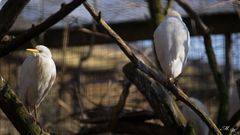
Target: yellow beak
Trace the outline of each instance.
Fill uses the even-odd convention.
[[[36,49],[26,49],[26,50],[31,52],[34,53],[38,53],[40,52]]]

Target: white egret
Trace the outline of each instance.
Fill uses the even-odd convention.
[[[32,52],[33,54],[27,57],[23,63],[20,70],[18,80],[18,89],[17,93],[22,101],[25,105],[29,111],[30,113],[35,112],[35,119],[36,117],[36,110],[45,97],[47,96],[53,84],[56,77],[56,67],[54,62],[52,58],[52,54],[48,48],[42,45],[37,45],[35,49],[25,49],[28,51]]]
[[[162,69],[167,78],[172,79],[173,79],[180,75],[182,71],[182,69],[185,64],[187,59],[187,55],[190,44],[190,37],[189,32],[180,15],[178,12],[171,9],[169,9],[166,17],[157,28],[154,33],[154,40],[157,57]]]
[[[205,123],[191,108],[186,105],[182,103],[181,105],[180,103],[180,108],[183,114],[186,119],[193,127],[196,133],[196,135],[208,135],[209,133],[209,129],[207,125]],[[202,102],[195,98],[192,97],[189,99],[193,102],[201,109],[206,113],[209,114],[208,110],[204,105]]]

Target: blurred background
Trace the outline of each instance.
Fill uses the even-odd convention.
[[[61,21],[49,29],[17,51],[0,59],[0,73],[10,84],[13,89],[17,89],[16,85],[19,68],[23,61],[29,53],[25,52],[23,48],[32,47],[38,44],[44,44],[50,48],[57,67],[57,78],[50,94],[42,103],[39,110],[39,117],[41,125],[49,131],[65,135],[78,133],[81,127],[85,125],[78,120],[85,117],[85,111],[94,108],[103,106],[110,107],[116,104],[122,91],[122,81],[124,78],[122,71],[122,67],[129,61],[115,43],[92,19],[82,5]],[[230,81],[235,82],[240,76],[240,39],[239,2],[232,0],[186,0],[189,5],[196,11],[207,25],[212,31],[212,38],[213,46],[219,66],[223,75],[227,72],[233,72],[233,77]],[[88,0],[97,10],[101,11],[102,18],[106,20],[115,31],[134,48],[134,50],[142,53],[147,57],[153,60],[152,45],[153,32],[155,28],[152,22],[148,0]],[[191,46],[189,51],[187,64],[178,82],[188,95],[200,99],[208,108],[212,118],[216,121],[217,101],[217,91],[215,83],[209,67],[202,36],[196,31],[194,23],[177,3],[173,2],[173,8],[181,14],[191,33]],[[5,37],[6,42],[15,36],[40,23],[52,14],[59,10],[61,3],[70,1],[58,0],[31,0],[17,19],[8,36]],[[146,110],[150,108],[143,96],[132,85],[126,104],[125,109],[130,110]],[[17,135],[18,133],[4,114],[0,111],[0,135]],[[231,68],[226,71],[226,58],[229,45],[231,49]],[[6,1],[6,0],[0,1],[0,9]],[[162,0],[162,4],[166,5],[166,1]],[[232,88],[234,84],[230,83]]]

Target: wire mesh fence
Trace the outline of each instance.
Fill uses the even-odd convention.
[[[87,125],[81,122],[81,119],[85,117],[84,112],[90,109],[101,107],[111,107],[116,104],[122,91],[122,82],[124,78],[122,71],[122,67],[129,61],[115,44],[109,44],[107,45],[99,45],[79,47],[69,47],[64,50],[60,48],[58,49],[51,49],[53,56],[53,58],[57,66],[57,78],[50,93],[42,103],[39,108],[39,120],[43,128],[47,130],[61,135],[78,133],[81,127]],[[187,64],[181,76],[178,80],[179,85],[183,88],[188,95],[196,97],[202,100],[207,106],[213,118],[215,117],[217,101],[217,92],[215,83],[208,65],[202,38],[200,37],[192,37],[191,47],[189,51],[188,60]],[[28,54],[24,51],[16,51],[0,60],[0,73],[9,83],[13,89],[17,90],[17,79],[19,67]],[[142,110],[150,108],[143,96],[132,85],[130,92],[125,108],[129,110]],[[225,61],[225,40],[224,35],[212,35],[213,46],[220,69],[223,72]],[[238,53],[240,42],[240,34],[232,34],[233,52],[233,66],[236,78],[239,77],[240,63],[240,53]],[[18,133],[9,121],[5,115],[1,111],[0,116],[0,135],[14,135]],[[129,43],[135,48],[136,48],[145,54],[151,54],[151,48],[152,42],[148,40]],[[94,115],[102,115],[100,114],[91,114]]]

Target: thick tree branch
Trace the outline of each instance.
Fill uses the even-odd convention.
[[[58,22],[70,13],[76,8],[84,2],[86,0],[73,0],[73,1],[67,4],[62,4],[62,5],[61,9],[51,16],[45,20],[45,21],[38,25],[30,29],[21,35],[17,37],[9,43],[10,44],[0,46],[0,57],[2,57],[8,54],[12,51],[16,50],[17,48],[21,46],[26,42],[38,35],[42,32],[44,31]]]
[[[148,0],[148,5],[151,17],[153,22],[154,22],[155,26],[158,26],[164,18],[165,16],[164,9],[162,5],[162,1],[160,0],[150,0],[149,2]]]
[[[3,37],[8,31],[14,23],[17,17],[21,12],[26,5],[30,0],[8,0],[2,8],[0,12],[0,19],[1,17],[0,26],[0,42]]]
[[[205,49],[206,49],[206,53],[208,57],[208,61],[212,72],[218,89],[219,90],[219,94],[220,104],[218,118],[218,124],[221,125],[225,122],[226,122],[228,114],[228,92],[222,76],[219,70],[215,55],[212,45],[211,37],[209,28],[208,28],[197,14],[195,11],[193,11],[191,7],[183,0],[176,0],[181,7],[189,14],[189,16],[195,20],[197,28],[199,29],[201,33],[203,33]]]
[[[137,70],[133,64],[130,63],[123,67],[123,72],[132,83],[135,84],[138,89],[145,97],[148,101],[154,111],[156,116],[161,120],[162,120],[165,126],[181,128],[186,127],[186,121],[183,116],[172,97],[167,93],[163,87],[150,78],[145,74],[141,71]]]
[[[193,109],[193,111],[197,113],[208,126],[215,134],[220,135],[221,135],[221,133],[214,123],[207,115],[207,114],[196,106],[183,91],[171,82],[168,80],[162,75],[161,75],[138,59],[135,55],[123,40],[120,36],[115,33],[103,19],[96,12],[90,5],[85,2],[84,5],[88,11],[89,11],[92,16],[107,32],[117,43],[118,45],[125,54],[135,66],[148,75],[154,79],[159,82],[166,88],[172,92],[175,96],[191,108]]]
[[[4,79],[0,76],[0,107],[15,127],[19,132],[20,134],[25,135],[39,135],[41,134],[41,130],[40,126],[36,124],[33,117],[29,114],[27,110],[21,102],[14,93],[10,87]],[[44,132],[43,134],[48,135],[46,134],[49,134]]]

